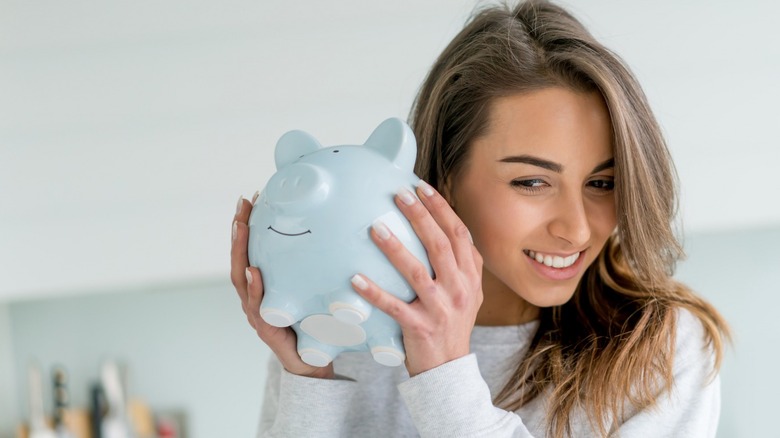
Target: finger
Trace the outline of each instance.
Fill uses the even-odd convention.
[[[472,245],[472,256],[474,261],[474,265],[476,272],[480,274],[480,279],[481,275],[483,266],[483,259],[476,246]]]
[[[354,290],[371,304],[398,322],[402,327],[410,325],[414,319],[414,312],[410,305],[402,300],[385,291],[375,283],[361,274],[357,274],[352,277],[351,282]]]
[[[417,192],[420,199],[430,214],[433,219],[448,237],[458,266],[468,268],[475,266],[472,249],[473,249],[473,240],[467,227],[457,215],[444,197],[423,180],[421,179],[417,185]]]
[[[459,269],[450,238],[436,221],[426,207],[418,198],[405,188],[400,188],[395,201],[399,208],[407,218],[428,253],[428,258],[438,278],[446,272],[457,272]]]
[[[425,300],[429,299],[436,289],[436,285],[427,267],[414,256],[381,220],[377,220],[372,224],[371,235],[374,242],[385,255],[391,263],[411,286],[418,296]],[[430,264],[434,265],[432,259]]]
[[[238,201],[236,208],[236,213],[233,220],[247,224],[252,210],[254,201],[257,197],[253,197],[253,201],[251,202],[241,197]]]
[[[246,307],[245,311],[257,321],[258,319],[262,320],[259,311],[263,296],[263,285],[261,272],[257,268],[247,267],[245,270],[245,275],[247,282],[247,292]]]
[[[243,304],[247,297],[247,282],[245,270],[249,265],[247,249],[248,249],[248,226],[238,220],[233,222],[231,252],[231,280]]]

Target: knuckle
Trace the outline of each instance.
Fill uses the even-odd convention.
[[[459,292],[451,294],[451,298],[453,306],[460,309],[468,306],[470,300],[467,294],[462,291],[457,291]]]
[[[454,231],[454,235],[458,238],[467,239],[469,239],[470,233],[467,227],[462,223],[458,223],[455,227]]]
[[[442,236],[436,238],[433,242],[433,248],[435,252],[442,253],[452,252],[452,246],[450,240],[446,236]]]
[[[428,272],[423,266],[417,265],[411,273],[411,278],[414,284],[424,284],[430,281],[430,276]]]
[[[401,304],[395,301],[393,301],[388,303],[385,307],[387,309],[385,310],[388,315],[392,317],[396,317],[401,314],[402,310]]]

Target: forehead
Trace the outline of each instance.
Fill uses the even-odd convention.
[[[528,154],[559,162],[575,160],[592,162],[601,161],[612,156],[612,129],[608,110],[600,93],[574,91],[564,88],[555,87],[496,98],[490,103],[487,127],[483,135],[475,140],[472,148],[473,158],[499,159],[509,155]]]

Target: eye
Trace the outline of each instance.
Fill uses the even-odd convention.
[[[534,193],[542,190],[546,187],[549,186],[544,180],[536,178],[526,179],[512,180],[510,184],[513,187],[529,192]]]
[[[331,152],[336,153],[340,152],[338,151],[340,150],[334,150]]]
[[[614,179],[602,179],[592,180],[588,182],[588,186],[601,191],[610,191],[614,190],[615,184]]]

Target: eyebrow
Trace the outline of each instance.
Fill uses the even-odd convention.
[[[508,156],[499,160],[499,162],[512,163],[523,163],[547,169],[560,174],[564,170],[562,165],[545,159],[529,155],[521,155],[519,156]],[[615,163],[614,158],[611,158],[595,166],[591,173],[596,173],[606,169],[613,168]]]

